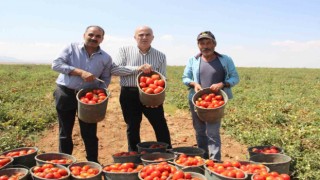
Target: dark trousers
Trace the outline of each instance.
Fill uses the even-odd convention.
[[[54,93],[54,96],[56,105],[56,109],[58,114],[59,126],[59,152],[60,152],[72,155],[73,150],[72,132],[74,126],[77,109],[77,104],[76,95],[75,91],[64,86],[58,85]],[[96,135],[97,133],[97,123],[86,123],[80,120],[79,119],[80,130],[81,136],[84,142],[86,152],[87,156],[87,160],[90,161],[98,162],[98,139]]]
[[[153,128],[155,132],[156,138],[158,142],[163,142],[169,144],[169,148],[171,148],[171,142],[169,130],[164,115],[164,111],[162,105],[155,108],[148,108],[142,105],[139,99],[139,92],[137,88],[127,87],[121,87],[120,102],[123,114],[124,119],[127,125],[127,129],[128,151],[137,151],[137,144],[141,142],[140,137],[140,126],[142,119],[142,114],[144,114],[150,123]]]

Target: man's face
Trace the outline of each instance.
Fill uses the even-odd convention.
[[[104,37],[103,38],[103,33],[100,28],[95,27],[91,27],[85,32],[84,37],[85,45],[89,47],[93,47],[94,48],[98,47],[101,42],[102,42]]]
[[[207,38],[203,38],[198,41],[198,47],[200,51],[202,54],[202,55],[206,56],[210,56],[214,54],[215,46],[216,48],[216,43],[212,40]]]
[[[138,47],[144,48],[148,48],[150,47],[152,42],[154,38],[152,30],[148,28],[141,28],[137,30],[136,30],[134,38],[136,39]]]

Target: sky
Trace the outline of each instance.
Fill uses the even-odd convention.
[[[152,28],[155,36],[152,46],[166,54],[168,65],[186,65],[187,60],[199,52],[197,45],[196,37],[200,32],[209,30],[215,35],[217,42],[216,51],[231,57],[237,67],[312,68],[320,68],[320,0],[272,0],[268,1],[250,0],[237,1],[232,0],[131,0],[29,0],[0,0],[1,7],[0,14],[0,61],[45,64],[51,64],[64,47],[73,42],[82,42],[85,28],[90,25],[98,25],[104,28],[106,34],[101,47],[115,59],[120,46],[137,45],[133,37],[135,29],[139,26],[146,25]]]

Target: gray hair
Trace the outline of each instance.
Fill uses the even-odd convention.
[[[91,25],[87,27],[85,32],[87,32],[88,29],[92,27],[100,29],[102,32],[104,36],[105,32],[103,28],[99,26],[95,25]]]

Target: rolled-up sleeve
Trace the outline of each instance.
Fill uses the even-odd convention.
[[[190,87],[189,83],[194,81],[193,78],[192,62],[192,58],[190,59],[189,60],[184,70],[182,78],[183,83],[187,86]]]

